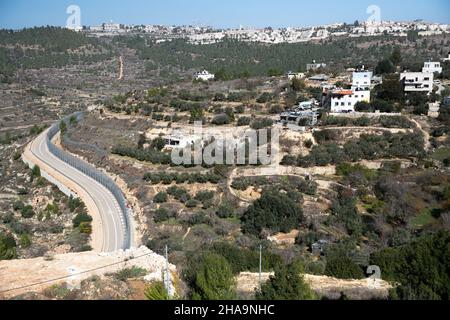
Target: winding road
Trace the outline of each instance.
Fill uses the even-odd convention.
[[[116,199],[110,191],[103,185],[58,158],[50,152],[46,140],[48,130],[46,130],[28,145],[24,154],[24,161],[39,165],[46,178],[50,177],[53,183],[61,184],[84,201],[88,211],[93,217],[93,223],[92,246],[95,251],[106,252],[112,252],[123,249],[128,249],[126,243],[126,232],[125,225],[123,221],[123,214]]]

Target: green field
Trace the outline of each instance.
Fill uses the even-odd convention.
[[[410,221],[411,226],[415,228],[420,228],[426,226],[435,222],[436,220],[432,215],[431,210],[429,209],[427,209],[425,210]]]

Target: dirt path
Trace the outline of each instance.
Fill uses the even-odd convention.
[[[416,120],[414,119],[410,119],[416,126],[419,131],[424,135],[424,147],[426,151],[429,151],[431,148],[430,138],[431,138],[429,133],[423,129],[422,125]]]

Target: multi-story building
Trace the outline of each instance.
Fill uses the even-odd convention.
[[[360,70],[353,72],[352,82],[352,86],[350,90],[339,89],[332,91],[331,96],[331,112],[336,113],[347,113],[355,111],[355,105],[359,102],[365,101],[366,102],[370,102],[371,97],[371,93],[370,88],[371,88],[373,72],[365,70],[363,66]]]
[[[363,66],[363,68],[361,71],[357,71],[353,72],[352,83],[352,88],[360,88],[369,89],[370,91],[370,87],[372,82],[373,72],[369,71],[365,71]]]
[[[350,113],[355,111],[355,105],[359,102],[365,101],[366,102],[370,102],[370,91],[357,89],[353,90],[354,89],[348,90],[339,89],[332,92],[331,95],[331,113]]]
[[[400,74],[400,80],[403,83],[405,92],[424,92],[430,94],[433,89],[433,85],[434,75],[433,73],[415,72],[404,72]]]
[[[440,62],[433,62],[429,61],[431,62],[425,62],[422,71],[424,73],[442,73],[442,68]]]

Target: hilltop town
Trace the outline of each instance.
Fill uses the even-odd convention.
[[[430,23],[422,21],[410,22],[377,21],[361,22],[356,21],[352,24],[339,23],[327,25],[307,27],[303,27],[273,28],[269,27],[261,29],[241,27],[237,29],[219,29],[211,27],[181,26],[139,25],[127,25],[111,23],[105,23],[99,26],[84,27],[80,30],[86,31],[95,36],[110,36],[124,34],[143,34],[151,36],[158,42],[170,41],[176,39],[184,39],[193,44],[210,44],[220,42],[226,39],[230,39],[249,42],[255,42],[272,44],[283,43],[299,43],[313,41],[326,40],[332,38],[348,38],[387,35],[391,35],[399,37],[406,37],[409,31],[413,30],[417,31],[419,36],[428,36],[437,35],[450,32],[450,26],[446,24]]]

